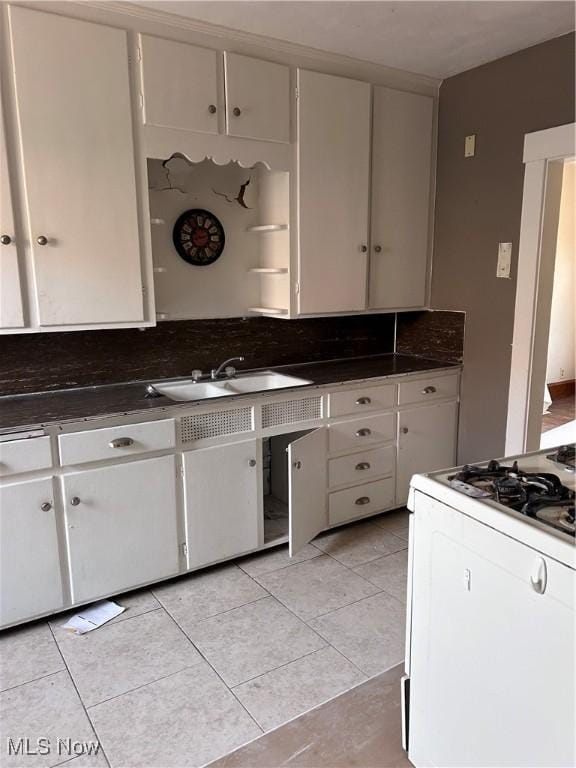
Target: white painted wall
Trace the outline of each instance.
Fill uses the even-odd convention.
[[[576,287],[575,275],[576,269],[576,224],[575,220],[576,200],[576,160],[565,164],[562,189],[552,301],[546,383],[576,379],[575,372],[576,321],[575,307]]]

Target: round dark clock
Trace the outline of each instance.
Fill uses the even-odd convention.
[[[173,230],[173,243],[179,255],[188,263],[198,266],[205,266],[214,263],[222,254],[225,243],[225,236],[224,229],[218,218],[208,211],[203,209],[191,209],[182,213],[175,223]]]

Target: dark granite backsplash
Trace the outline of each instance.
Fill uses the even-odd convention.
[[[260,318],[238,318],[163,322],[152,328],[60,332],[0,337],[0,394],[4,395],[121,382],[175,377],[189,375],[192,369],[210,370],[228,357],[244,355],[246,361],[238,367],[259,368],[388,353],[394,350],[394,314],[382,314],[287,320]]]
[[[457,363],[461,363],[463,358],[465,319],[465,313],[450,311],[417,311],[397,314],[396,353],[421,356],[436,360]]]
[[[237,318],[164,322],[153,328],[58,332],[41,334],[0,336],[0,395],[7,395],[123,382],[186,376],[195,368],[207,371],[228,357],[244,355],[246,361],[238,367],[257,368],[333,360],[390,353],[394,351],[395,314],[374,314],[335,317],[282,320],[263,318]],[[450,362],[461,362],[464,328],[464,313],[423,311],[397,314],[396,352]]]

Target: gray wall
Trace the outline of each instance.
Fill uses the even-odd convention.
[[[544,43],[447,79],[440,88],[438,161],[432,294],[432,307],[466,312],[466,330],[459,453],[459,461],[466,462],[501,456],[504,452],[519,237],[524,169],[522,161],[524,134],[574,121],[574,33]],[[513,242],[512,276],[510,280],[495,278],[498,242]],[[464,137],[476,133],[476,157],[464,159]]]

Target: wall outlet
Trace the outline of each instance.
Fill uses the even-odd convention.
[[[511,242],[500,242],[498,249],[498,259],[496,276],[499,278],[510,278],[511,268],[512,244]]]
[[[474,157],[475,153],[476,135],[474,134],[465,137],[465,152],[464,154],[465,158]]]

